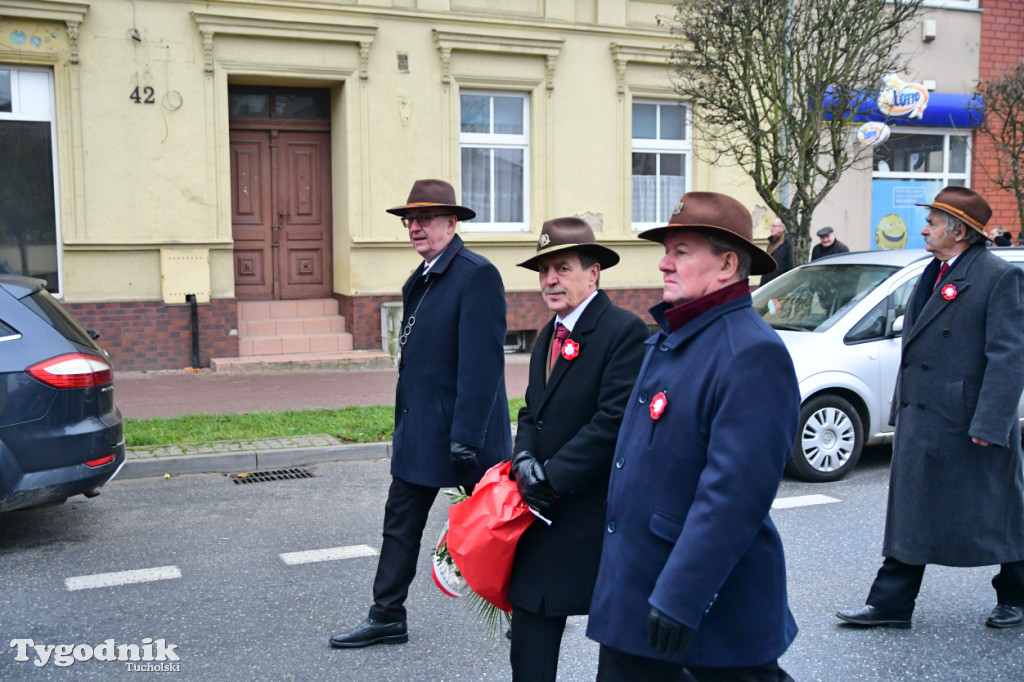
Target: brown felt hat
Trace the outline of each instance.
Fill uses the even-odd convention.
[[[948,186],[939,192],[932,203],[919,203],[915,205],[928,207],[945,213],[958,219],[988,238],[985,226],[993,213],[989,203],[979,194],[970,188],[959,186]]]
[[[403,217],[410,209],[434,207],[448,209],[461,221],[474,219],[476,213],[471,209],[457,204],[455,191],[452,185],[444,180],[434,179],[423,179],[415,181],[405,205],[393,207],[385,210],[389,213]]]
[[[576,217],[563,217],[547,221],[543,224],[540,236],[537,242],[537,250],[536,255],[517,265],[538,272],[540,260],[550,254],[565,250],[573,250],[589,254],[596,259],[602,269],[610,268],[619,262],[619,256],[615,251],[597,243],[591,226],[583,219]]]
[[[674,209],[668,225],[643,231],[638,236],[643,239],[663,243],[668,232],[673,229],[684,228],[700,233],[719,236],[735,244],[749,253],[753,260],[751,274],[760,275],[771,273],[777,269],[777,263],[768,253],[753,243],[753,224],[750,212],[737,200],[723,194],[712,192],[687,192]]]

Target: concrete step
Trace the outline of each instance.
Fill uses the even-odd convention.
[[[211,369],[218,373],[242,373],[307,370],[350,370],[391,368],[393,364],[389,354],[382,351],[349,351],[345,352],[327,353],[307,353],[260,355],[232,358],[213,358],[210,362]]]
[[[345,319],[338,314],[338,302],[334,299],[313,299],[288,301],[243,301],[238,304],[239,357],[341,353],[353,350],[353,336],[346,332]]]
[[[260,320],[282,318],[313,317],[329,315],[338,315],[338,303],[336,299],[330,298],[326,299],[290,300],[266,301],[239,301],[238,306],[238,320]]]

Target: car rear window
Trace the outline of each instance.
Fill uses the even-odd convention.
[[[16,329],[7,324],[2,320],[0,320],[0,342],[19,338],[20,336]]]
[[[97,348],[95,343],[84,328],[45,290],[40,290],[21,300],[26,306],[46,321],[68,340],[92,348]]]

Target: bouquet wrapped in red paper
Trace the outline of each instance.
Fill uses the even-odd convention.
[[[518,494],[516,483],[508,478],[511,462],[503,462],[489,469],[480,480],[469,498],[450,507],[446,543],[447,549],[459,573],[472,591],[498,609],[510,613],[512,608],[507,599],[511,573],[518,539],[534,519],[534,515]]]

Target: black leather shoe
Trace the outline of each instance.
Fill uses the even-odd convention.
[[[837,617],[844,621],[855,625],[869,627],[888,627],[902,629],[911,629],[911,620],[890,617],[871,605],[866,605],[858,609],[841,610],[836,613]]]
[[[402,644],[408,642],[407,626],[405,622],[394,622],[388,623],[375,621],[371,618],[368,618],[349,632],[332,636],[330,640],[331,646],[339,648],[356,648],[379,644]]]
[[[1002,604],[998,604],[992,611],[986,622],[987,626],[995,628],[1009,628],[1018,626],[1024,623],[1024,608],[1016,606]]]

